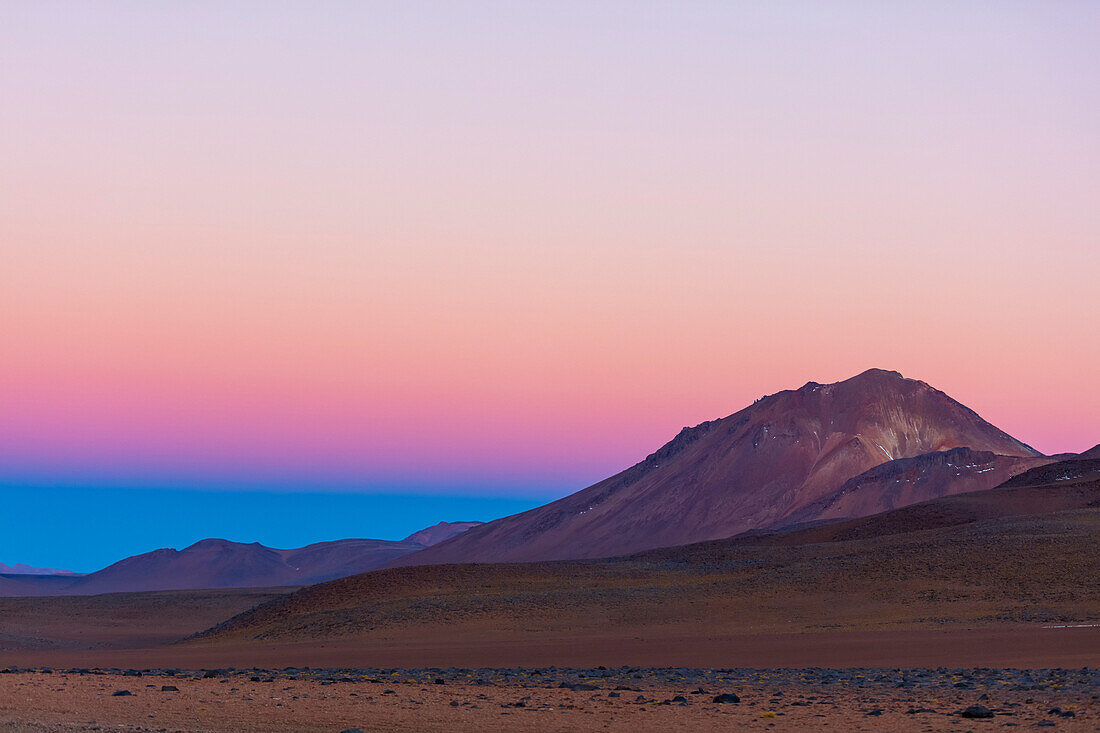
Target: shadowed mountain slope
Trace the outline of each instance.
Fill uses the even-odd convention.
[[[834,492],[784,518],[783,525],[788,526],[807,522],[867,516],[935,498],[989,489],[1030,468],[1052,462],[1053,458],[1004,456],[987,451],[976,451],[964,447],[886,462],[850,479]]]
[[[904,378],[896,372],[871,370],[845,381],[826,385],[815,383],[769,396],[730,416],[684,429],[673,440],[631,468],[572,495],[533,510],[490,522],[434,547],[397,560],[394,566],[435,563],[517,561],[602,557],[729,536],[748,530],[783,525],[794,515],[806,520],[804,509],[836,492],[846,481],[884,462],[962,447],[1009,457],[1038,458],[1041,454],[980,418],[976,413],[923,382]],[[903,499],[914,501],[929,497],[912,490]],[[865,502],[871,511],[883,505]],[[943,488],[933,482],[932,495]]]
[[[1100,479],[1100,458],[1089,458],[1075,457],[1069,459],[1035,467],[1012,478],[1005,483],[1005,487],[1019,487],[1049,485],[1053,485]]]

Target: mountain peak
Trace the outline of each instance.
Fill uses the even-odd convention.
[[[853,388],[865,392],[870,396],[873,392],[873,387],[908,386],[916,385],[923,386],[928,386],[924,381],[908,378],[897,371],[878,368],[871,368],[851,377],[831,383],[821,383],[814,381],[809,381],[795,392],[811,392],[823,389],[829,391],[839,388]]]
[[[895,380],[918,381],[916,380],[908,380],[899,372],[895,370],[890,370],[878,368],[870,368],[846,381],[870,379],[884,379]]]

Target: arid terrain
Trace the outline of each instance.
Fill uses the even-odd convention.
[[[42,670],[0,674],[0,730],[29,731],[423,731],[722,730],[739,729],[921,731],[977,730],[989,726],[1041,726],[1067,731],[1095,731],[1100,723],[1100,673],[1093,670],[1039,670],[1031,672],[964,669],[849,670],[781,670],[602,667],[587,669],[348,669],[216,670],[188,673],[171,670]]]
[[[302,587],[216,589],[0,599],[0,673],[0,730],[244,730],[688,730],[785,726],[793,730],[973,730],[979,725],[1021,725],[1095,731],[1100,723],[1100,540],[1100,462],[1094,455],[1010,458],[961,448],[881,463],[809,508],[810,514],[853,511],[867,492],[898,508],[848,519],[815,519],[790,527],[607,558],[506,563],[429,564],[388,568]],[[1010,478],[997,487],[957,494],[979,472]],[[432,542],[446,526],[427,530],[422,542]],[[909,504],[924,490],[939,497]]]

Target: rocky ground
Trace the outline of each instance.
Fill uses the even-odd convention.
[[[660,730],[757,729],[871,731],[971,731],[1017,727],[1078,731],[1100,730],[1100,669],[794,669],[788,670],[645,668],[583,669],[226,669],[220,670],[0,669],[0,731],[449,731]]]

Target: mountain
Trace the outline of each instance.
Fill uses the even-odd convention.
[[[68,588],[67,593],[90,594],[139,591],[303,585],[370,570],[423,547],[414,543],[364,539],[352,539],[318,543],[301,548],[285,550],[270,548],[257,543],[243,544],[220,539],[204,539],[182,550],[161,549],[124,559],[78,580]]]
[[[412,534],[405,538],[404,542],[412,542],[428,548],[484,523],[479,521],[451,522],[443,521],[431,527],[426,528]]]
[[[676,646],[694,641],[710,642],[724,634],[818,631],[827,628],[896,630],[915,627],[982,626],[997,623],[1093,623],[1100,613],[1100,585],[1094,581],[1100,548],[1100,475],[1070,483],[1057,481],[1023,487],[1004,487],[941,498],[871,516],[798,529],[752,534],[601,560],[419,566],[384,569],[302,589],[251,609],[199,635],[204,643],[291,643],[322,639],[370,656],[370,644],[389,649],[397,639],[422,648],[465,640],[469,645],[566,646],[609,639],[626,646],[643,636]]]
[[[35,568],[25,564],[18,563],[14,565],[10,566],[0,563],[0,575],[8,574],[13,575],[60,575],[73,576],[78,574],[68,570],[43,568]]]
[[[26,576],[0,575],[0,596],[61,595],[86,595],[125,592],[227,588],[249,588],[308,585],[373,570],[407,554],[425,549],[434,538],[454,535],[478,523],[462,522],[436,525],[411,535],[428,541],[405,540],[349,539],[318,543],[295,549],[275,549],[256,543],[244,544],[221,539],[204,539],[182,550],[166,548],[126,558],[96,572],[81,576]]]
[[[494,562],[604,557],[731,536],[749,530],[788,524],[808,507],[832,495],[850,479],[884,463],[962,447],[1003,456],[1028,459],[1041,458],[1041,454],[983,420],[975,412],[923,382],[905,378],[896,372],[874,369],[835,384],[812,383],[763,398],[735,414],[682,430],[674,439],[633,467],[572,495],[533,510],[490,522],[445,542],[396,561],[393,566],[457,562]],[[912,490],[899,499],[917,501],[929,497]],[[875,502],[855,502],[857,511]],[[931,491],[942,491],[938,481],[931,483]]]

